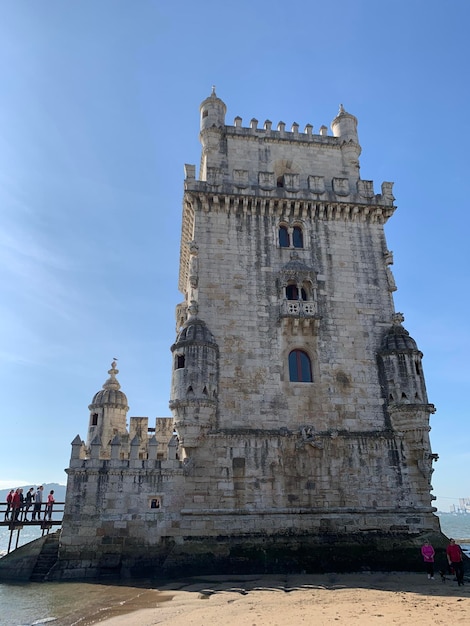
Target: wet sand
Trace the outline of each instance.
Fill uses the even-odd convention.
[[[425,573],[378,573],[272,576],[219,576],[195,577],[163,584],[151,589],[140,590],[136,596],[116,606],[105,609],[80,621],[80,626],[151,626],[155,625],[190,626],[280,626],[299,624],[321,626],[335,623],[352,625],[367,624],[412,624],[416,625],[470,623],[470,582],[460,588],[451,576],[443,583],[438,573],[434,580],[428,580]]]

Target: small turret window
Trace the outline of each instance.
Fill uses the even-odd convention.
[[[175,369],[180,369],[185,367],[185,356],[183,355],[176,355],[175,360]]]
[[[208,110],[204,110],[202,114],[203,119],[204,118],[208,116]]]
[[[299,350],[293,350],[289,355],[289,378],[291,382],[312,382],[312,371],[310,359],[306,352]]]
[[[286,226],[282,224],[279,228],[279,243],[280,247],[289,247],[290,245],[290,240],[288,230]]]
[[[91,424],[92,426],[96,426],[98,423],[98,414],[96,413],[95,412],[92,416]]]

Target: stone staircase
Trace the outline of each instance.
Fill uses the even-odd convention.
[[[41,582],[45,580],[49,572],[57,560],[58,556],[60,531],[57,531],[48,535],[43,545],[29,580],[32,582]]]

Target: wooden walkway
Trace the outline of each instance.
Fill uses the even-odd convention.
[[[43,502],[38,520],[38,514],[36,514],[36,520],[32,521],[33,504],[29,509],[26,515],[25,508],[15,511],[10,510],[7,517],[7,503],[0,503],[0,527],[8,527],[10,534],[7,552],[8,554],[14,549],[18,548],[20,533],[25,527],[39,527],[42,531],[41,535],[48,534],[53,527],[61,527],[64,509],[64,502],[55,502],[51,518],[45,519],[45,505]],[[16,541],[13,541],[15,532],[17,533],[16,537]],[[13,549],[12,547],[13,542],[15,544]]]

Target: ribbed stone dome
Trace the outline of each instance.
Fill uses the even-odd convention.
[[[418,350],[415,340],[411,337],[406,329],[399,323],[394,323],[387,333],[384,337],[381,348],[381,351],[395,351]]]
[[[182,343],[192,342],[197,343],[207,343],[216,345],[215,339],[204,321],[198,318],[192,318],[187,321],[179,333],[176,340],[175,345]]]
[[[120,372],[116,368],[116,363],[114,360],[111,365],[111,369],[107,373],[111,375],[104,384],[102,389],[94,395],[92,402],[89,406],[90,410],[99,406],[110,405],[121,407],[127,411],[129,407],[126,395],[120,390],[120,385],[115,376]]]

